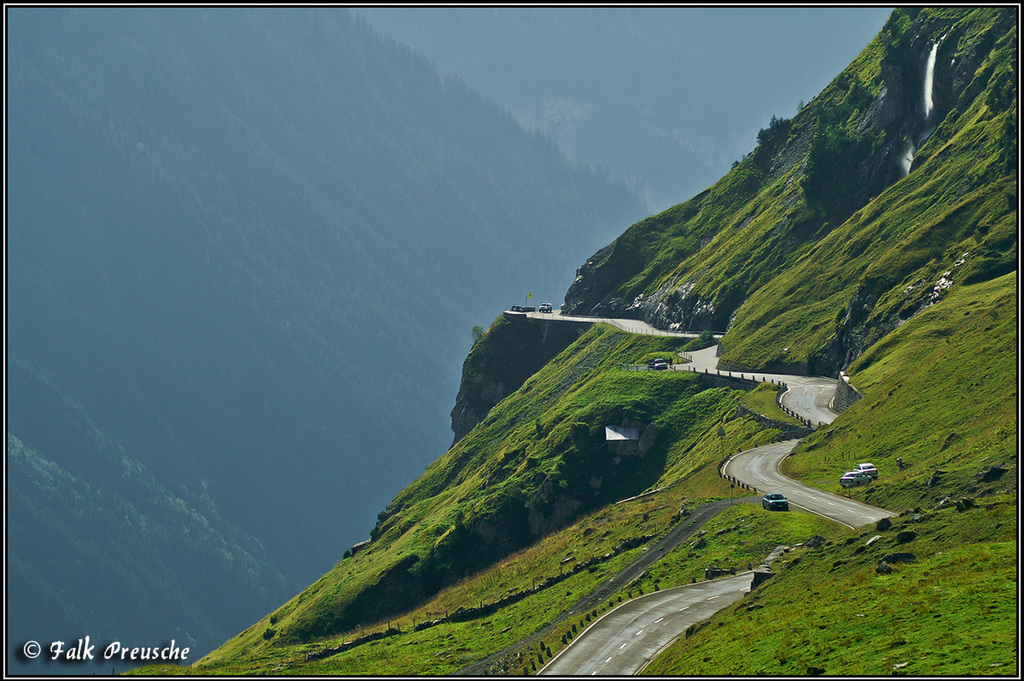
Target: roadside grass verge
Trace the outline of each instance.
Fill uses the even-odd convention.
[[[655,585],[680,585],[705,579],[705,568],[713,566],[740,572],[758,567],[768,554],[778,546],[799,544],[815,536],[840,536],[847,528],[822,517],[799,510],[784,512],[770,512],[761,508],[758,497],[750,497],[751,503],[732,506],[708,521],[700,532],[652,567],[638,585],[649,590]]]
[[[775,567],[776,576],[738,603],[722,611],[671,646],[643,671],[651,675],[756,675],[760,676],[847,675],[1016,675],[1018,654],[1016,504],[997,503],[960,512],[951,508],[931,514],[909,514],[896,519],[894,527],[884,532],[870,527],[830,540],[817,549],[794,551]],[[893,561],[893,571],[883,575],[875,571],[882,558],[895,553],[913,553],[917,560]],[[901,542],[896,539],[903,532],[914,532],[914,538]]]
[[[763,383],[753,390],[746,393],[740,398],[740,404],[755,412],[772,419],[796,426],[804,426],[800,420],[782,410],[777,403],[778,388],[771,384]]]

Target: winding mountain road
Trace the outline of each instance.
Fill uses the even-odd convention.
[[[656,592],[628,601],[601,617],[570,645],[565,648],[541,670],[541,674],[562,676],[579,675],[621,676],[634,674],[690,626],[708,618],[720,609],[740,599],[750,590],[751,576],[750,572],[728,577]]]
[[[844,497],[807,486],[782,475],[778,469],[779,464],[795,447],[800,440],[788,440],[745,451],[731,458],[722,470],[723,474],[737,479],[760,492],[780,492],[786,496],[791,505],[822,516],[853,528],[876,522],[884,517],[894,517],[896,513],[860,503]]]
[[[544,675],[631,675],[636,673],[662,649],[685,632],[686,628],[705,619],[750,591],[750,573],[745,573],[728,578],[707,581],[657,592],[629,601],[609,612],[589,627],[539,671]],[[731,458],[721,472],[759,491],[781,491],[793,506],[818,514],[850,527],[857,527],[896,514],[813,488],[783,476],[778,469],[779,463],[792,452],[799,440],[790,440],[745,451]],[[782,405],[819,426],[830,423],[839,415],[828,407],[838,382],[834,379],[777,374],[724,372],[728,375],[786,384],[788,388],[782,397]],[[573,321],[601,321],[635,333],[689,337],[693,335],[659,331],[634,320],[612,320],[578,317],[563,317],[555,313],[526,313],[532,318]],[[672,369],[704,373],[718,373],[716,347],[694,352],[688,364],[673,365]]]
[[[713,346],[691,354],[690,363],[672,365],[672,370],[716,373],[732,376],[750,378],[764,382],[787,383],[788,389],[783,398],[783,404],[815,425],[824,425],[832,422],[837,414],[828,407],[838,380],[825,377],[767,373],[763,372],[745,373],[725,371],[721,373],[718,369],[717,347]],[[677,332],[658,329],[640,320],[563,315],[559,310],[548,313],[534,312],[521,313],[528,319],[582,323],[605,323],[629,333],[682,338],[698,338],[699,334],[687,332]],[[717,339],[722,334],[714,334]]]
[[[829,407],[837,385],[838,380],[819,376],[806,376],[760,372],[745,372],[721,371],[717,369],[718,360],[715,346],[691,353],[691,362],[684,364],[672,365],[674,370],[717,374],[751,379],[763,382],[785,383],[788,388],[782,397],[782,402],[785,407],[816,425],[824,425],[832,422],[839,415]]]

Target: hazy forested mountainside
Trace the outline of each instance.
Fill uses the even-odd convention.
[[[740,10],[726,6],[551,6],[489,7],[456,5],[447,7],[374,6],[355,9],[372,24],[429,57],[442,73],[455,73],[475,89],[509,109],[526,126],[549,135],[572,157],[607,168],[610,177],[623,180],[647,201],[648,212],[659,212],[706,189],[728,171],[730,164],[748,152],[771,114],[795,114],[799,101],[808,101],[874,37],[891,10],[878,6],[842,7],[747,7]]]
[[[59,635],[194,640],[197,653],[234,632],[334,563],[349,545],[366,537],[379,509],[452,442],[447,417],[458,386],[458,367],[472,340],[469,328],[529,292],[563,290],[575,263],[640,213],[629,192],[568,164],[547,139],[523,131],[514,120],[457,81],[440,79],[426,60],[379,37],[345,10],[8,8],[7,13],[7,454],[9,636],[49,640]]]

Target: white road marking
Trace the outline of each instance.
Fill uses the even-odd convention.
[[[606,664],[610,662],[612,660],[612,656],[609,656],[605,661],[604,663]]]
[[[656,620],[655,619],[655,623],[658,623],[664,620],[664,617],[661,617]]]
[[[628,645],[628,642],[626,642],[619,646],[619,648],[620,650],[624,648]]]

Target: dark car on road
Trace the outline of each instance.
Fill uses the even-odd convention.
[[[762,499],[762,508],[769,510],[778,510],[789,511],[789,504],[785,496],[780,493],[766,493]]]

